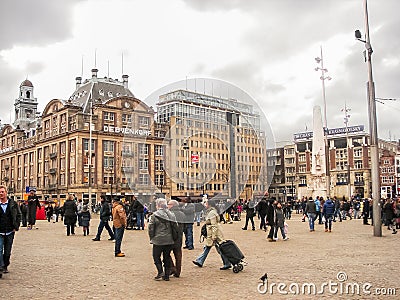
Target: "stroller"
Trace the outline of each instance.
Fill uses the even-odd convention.
[[[233,266],[233,273],[237,273],[243,270],[245,264],[246,265],[248,264],[242,260],[245,258],[243,254],[237,246],[235,242],[231,240],[226,240],[226,241],[220,244],[216,244],[222,254],[226,257]]]

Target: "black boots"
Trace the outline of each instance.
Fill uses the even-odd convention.
[[[164,278],[165,275],[163,271],[163,268],[161,264],[156,264],[157,272],[157,276],[154,277],[155,280],[159,280]]]
[[[165,281],[169,281],[169,278],[171,269],[167,268],[169,269],[166,268],[164,274],[165,275],[161,278]]]

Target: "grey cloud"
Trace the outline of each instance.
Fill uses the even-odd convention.
[[[71,0],[67,1],[61,0],[54,0],[50,1],[46,0],[17,0],[2,0],[0,3],[0,49],[8,49],[14,46],[27,45],[42,45],[63,40],[71,36],[72,22],[71,16],[73,5],[83,0]]]

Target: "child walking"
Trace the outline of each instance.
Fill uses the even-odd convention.
[[[88,205],[84,205],[81,212],[81,225],[83,228],[83,230],[84,236],[89,235],[89,229],[91,216],[88,207]]]

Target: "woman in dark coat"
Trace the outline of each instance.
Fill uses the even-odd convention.
[[[70,194],[64,204],[64,205],[62,209],[64,213],[64,223],[67,227],[67,236],[71,235],[70,234],[74,235],[75,234],[74,229],[77,219],[77,206],[75,202],[74,201],[74,196]]]
[[[30,193],[30,195],[28,197],[28,228],[26,229],[32,229],[36,222],[36,216],[37,208],[41,209],[41,206],[37,195],[35,190],[31,190]]]

